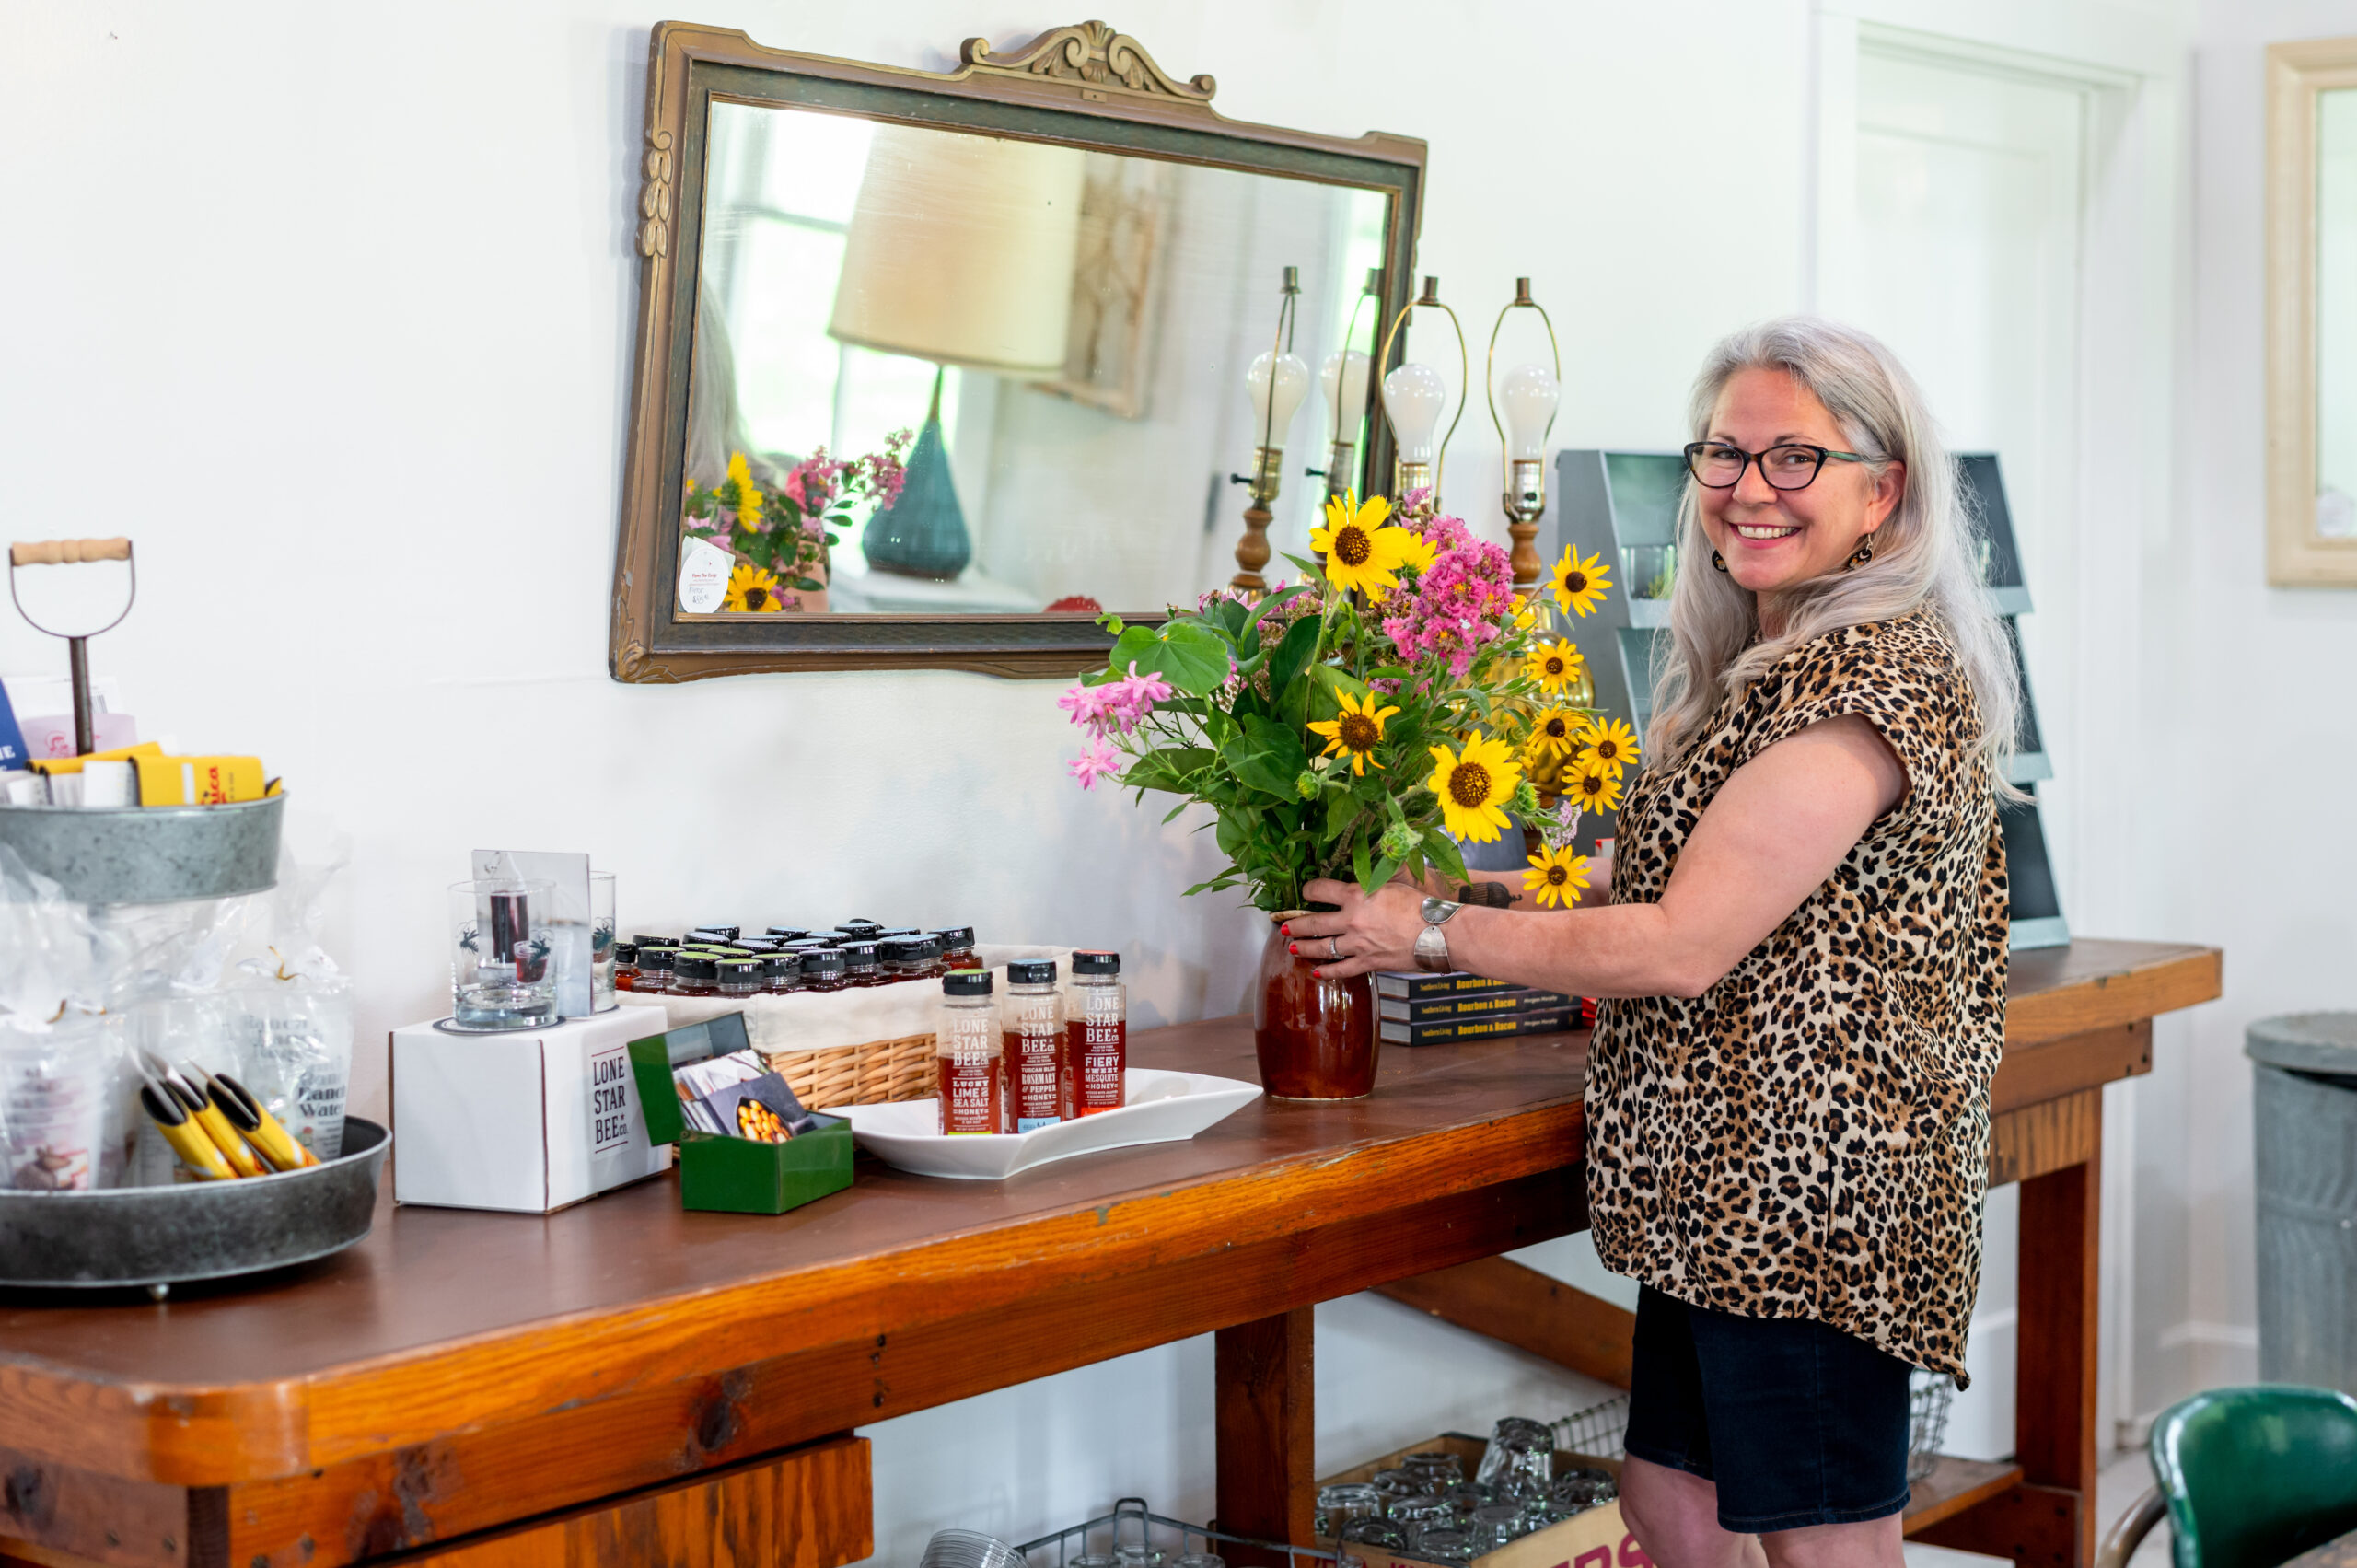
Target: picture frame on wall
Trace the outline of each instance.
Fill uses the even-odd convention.
[[[2267,261],[2266,312],[2268,580],[2276,586],[2357,586],[2357,37],[2279,43],[2268,49]]]

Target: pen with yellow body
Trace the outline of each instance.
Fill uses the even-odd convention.
[[[182,1092],[177,1083],[173,1087],[186,1100],[193,1097],[194,1102],[189,1107],[193,1124],[202,1129],[238,1177],[252,1177],[266,1174],[266,1167],[213,1097],[199,1087]]]
[[[215,1103],[257,1152],[277,1170],[284,1171],[319,1164],[316,1156],[291,1136],[258,1098],[227,1074],[208,1074],[206,1084]]]
[[[203,1179],[231,1179],[238,1175],[208,1135],[194,1123],[180,1098],[169,1087],[151,1083],[142,1086],[139,1096],[143,1107],[175,1154]]]

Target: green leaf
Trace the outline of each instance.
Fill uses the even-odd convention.
[[[1199,623],[1173,620],[1157,628],[1128,626],[1119,636],[1109,658],[1109,668],[1126,674],[1133,662],[1140,672],[1159,674],[1177,689],[1194,696],[1206,696],[1226,680],[1232,657],[1222,637]]]
[[[1125,772],[1123,783],[1137,786],[1191,795],[1193,776],[1215,763],[1217,754],[1208,749],[1167,747],[1149,751],[1138,756]]]
[[[1223,759],[1230,764],[1238,778],[1249,786],[1283,799],[1294,799],[1294,782],[1307,766],[1307,754],[1296,731],[1264,716],[1253,715],[1245,719],[1242,739],[1223,751]]]
[[[1399,859],[1387,858],[1375,865],[1373,878],[1361,877],[1361,889],[1370,897],[1389,882],[1399,868],[1401,863]]]
[[[1378,885],[1372,881],[1369,847],[1363,836],[1353,843],[1352,861],[1353,875],[1363,890],[1371,896]]]
[[[1103,612],[1097,619],[1097,624],[1103,630],[1118,638],[1125,631],[1125,624],[1120,616],[1111,612]]]
[[[1307,695],[1306,685],[1296,704],[1292,689],[1316,655],[1321,627],[1318,621],[1305,618],[1290,627],[1273,653],[1270,661],[1271,689],[1283,709],[1306,706]]]
[[[1434,828],[1426,832],[1424,841],[1427,852],[1434,864],[1448,877],[1458,883],[1468,883],[1471,879],[1465,866],[1459,848],[1444,830]]]
[[[806,576],[795,578],[793,585],[795,590],[801,592],[818,592],[825,588],[826,585],[817,579]]]

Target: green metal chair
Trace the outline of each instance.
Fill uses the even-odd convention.
[[[2272,1568],[2357,1528],[2357,1400],[2339,1391],[2288,1386],[2261,1386],[2210,1390],[2170,1408],[2155,1423],[2149,1450],[2157,1482],[2114,1527],[2097,1556],[2097,1568],[2122,1568],[2150,1530],[2165,1516],[2172,1527],[2175,1568]]]

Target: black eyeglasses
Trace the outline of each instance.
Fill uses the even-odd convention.
[[[1710,488],[1732,488],[1739,482],[1747,467],[1756,462],[1766,483],[1781,492],[1805,489],[1817,476],[1827,459],[1855,463],[1873,460],[1862,455],[1799,443],[1778,445],[1755,454],[1727,443],[1704,441],[1689,444],[1683,450],[1689,470],[1697,482]]]

